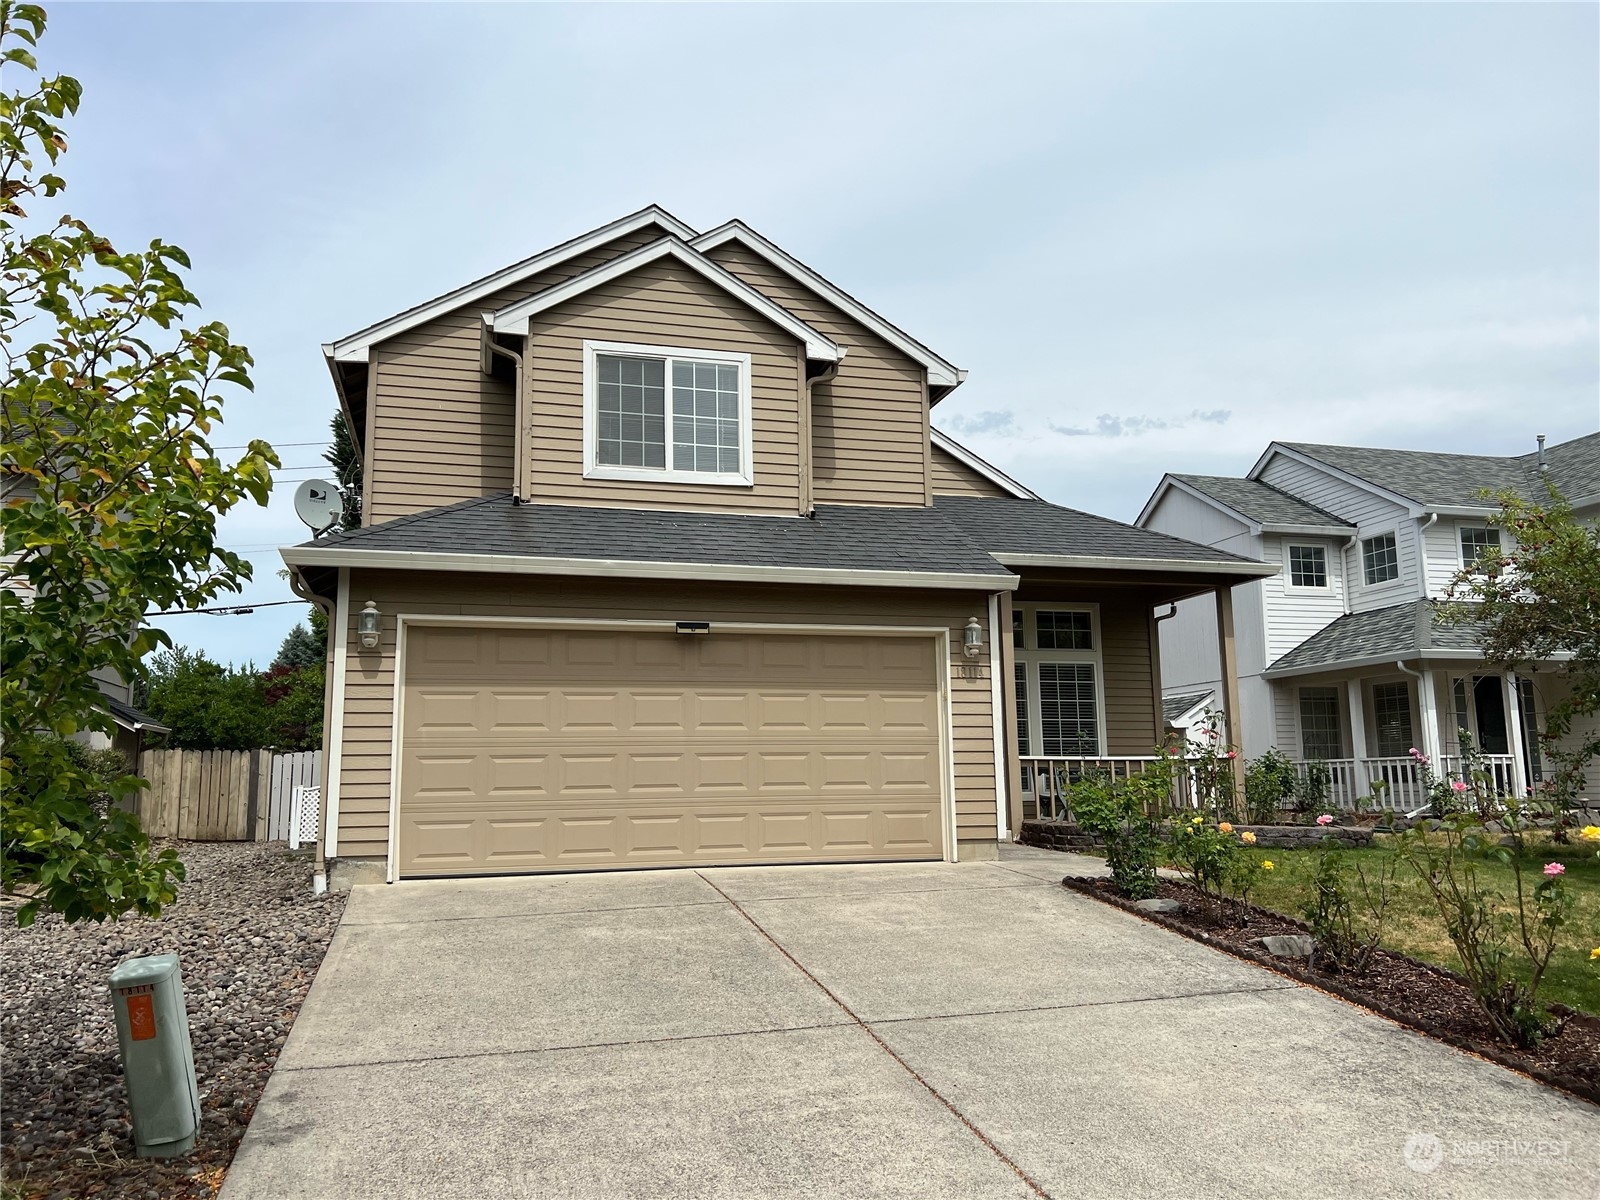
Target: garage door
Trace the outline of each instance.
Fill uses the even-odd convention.
[[[940,706],[934,639],[927,637],[781,635],[714,631],[704,634],[414,626],[407,631],[400,784],[397,872],[405,877],[674,864],[725,864],[833,860],[936,859],[942,857]]]

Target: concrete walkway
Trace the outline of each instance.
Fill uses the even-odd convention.
[[[358,887],[221,1192],[223,1200],[492,1197],[1501,1197],[1600,1197],[1600,1111],[1319,993],[1059,888],[1058,878],[1095,860],[1011,849],[1000,863],[716,869]]]

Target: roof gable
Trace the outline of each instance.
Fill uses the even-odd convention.
[[[1030,500],[1040,500],[1038,495],[936,428],[930,427],[932,445],[947,453],[1015,498]]]
[[[366,362],[372,345],[412,329],[456,309],[482,301],[494,293],[600,247],[612,240],[655,225],[669,235],[686,239],[695,236],[695,230],[658,206],[651,205],[414,307],[323,346],[324,355],[332,362]]]
[[[1253,533],[1273,533],[1346,535],[1355,528],[1348,521],[1309,504],[1280,489],[1253,479],[1175,474],[1168,473],[1151,497],[1135,522],[1141,525],[1152,515],[1166,493],[1171,490],[1181,491],[1241,522]]]
[[[693,270],[805,344],[807,358],[827,362],[840,361],[846,352],[835,342],[735,276],[677,237],[667,237],[636,249],[565,282],[485,316],[494,332],[526,336],[531,318],[607,282],[623,276],[643,266],[669,258]]]
[[[947,393],[965,380],[967,373],[958,368],[740,221],[732,220],[691,240],[691,246],[705,252],[732,241],[736,241],[921,365],[928,371],[930,386]]]

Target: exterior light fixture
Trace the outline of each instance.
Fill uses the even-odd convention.
[[[677,621],[676,626],[676,633],[682,635],[690,635],[709,634],[711,627],[709,621]]]
[[[978,658],[982,652],[983,644],[983,630],[978,618],[974,616],[969,618],[963,633],[963,652],[966,658]]]
[[[358,615],[358,636],[361,647],[366,650],[373,650],[379,648],[381,631],[382,615],[372,600],[368,600]]]

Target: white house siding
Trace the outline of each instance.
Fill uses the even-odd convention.
[[[1387,607],[1421,595],[1422,568],[1417,535],[1417,523],[1405,507],[1372,494],[1322,470],[1280,454],[1274,454],[1258,478],[1357,525],[1359,537],[1364,538],[1388,532],[1395,533],[1400,574],[1396,581],[1369,588],[1363,581],[1359,542],[1348,554],[1350,576],[1354,582],[1350,609],[1357,612]]]
[[[1167,695],[1221,688],[1215,600],[1210,594],[1179,602],[1176,615],[1159,624],[1163,690]],[[1260,556],[1259,538],[1252,536],[1247,525],[1181,490],[1170,488],[1147,520],[1144,527],[1254,558]],[[1245,610],[1247,587],[1234,589],[1236,631],[1248,620],[1259,625],[1259,609],[1253,616]],[[1261,670],[1257,664],[1247,668],[1240,652],[1239,674]]]
[[[1281,574],[1261,581],[1264,623],[1266,631],[1265,659],[1268,666],[1343,614],[1345,582],[1341,551],[1344,540],[1270,534],[1263,537],[1263,555],[1266,562],[1281,566]],[[1329,588],[1321,590],[1291,587],[1287,552],[1291,545],[1314,545],[1324,548],[1328,569]]]

